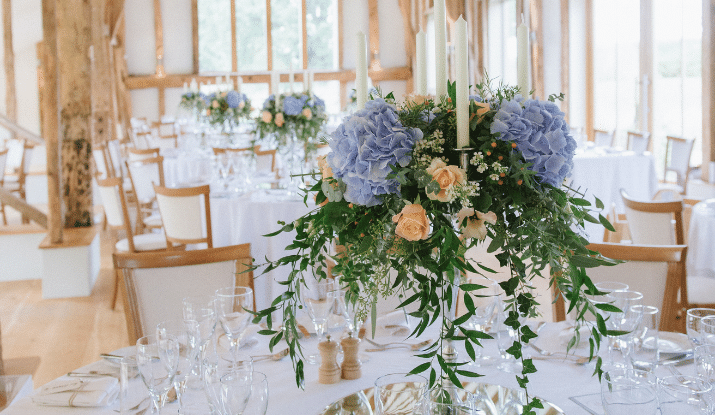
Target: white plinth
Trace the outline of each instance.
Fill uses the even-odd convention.
[[[78,244],[71,244],[64,246],[43,246],[43,267],[42,288],[43,298],[57,298],[89,296],[98,277],[100,266],[100,242],[99,233],[95,231],[93,237],[87,239],[86,243]]]

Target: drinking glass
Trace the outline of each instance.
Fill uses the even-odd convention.
[[[635,309],[635,313],[642,315],[641,321],[631,336],[633,340],[632,343],[633,348],[631,356],[631,363],[635,368],[647,370],[651,371],[656,366],[659,355],[658,344],[659,334],[658,330],[660,315],[658,307],[637,305],[630,307]]]
[[[165,396],[171,388],[178,365],[179,357],[179,343],[175,336],[168,335],[160,341],[155,335],[143,337],[137,340],[136,347],[136,357],[138,370],[148,390],[153,404],[151,414],[159,414],[165,400]]]
[[[301,292],[303,305],[313,324],[318,337],[318,342],[321,342],[327,328],[328,319],[334,307],[336,295],[334,288],[334,284],[332,280],[321,280],[315,282],[315,286],[311,288],[305,287]],[[308,356],[306,360],[313,365],[319,362],[319,354],[313,354]]]
[[[715,345],[701,345],[696,347],[694,351],[694,356],[696,367],[697,375],[712,384],[715,383]]]
[[[713,409],[712,385],[702,379],[689,376],[680,375],[666,377],[658,379],[658,398],[660,405],[661,414],[676,414],[680,415],[711,414]]]
[[[496,281],[481,279],[474,283],[485,286],[476,292],[477,296],[472,297],[472,301],[475,307],[475,313],[471,316],[467,322],[468,327],[472,330],[486,332],[490,323],[493,318],[497,303],[498,285]],[[482,356],[482,347],[474,347],[475,357],[474,361],[469,362],[468,366],[479,367],[490,363],[494,360],[491,356]]]
[[[427,392],[422,400],[422,415],[470,415],[475,414],[475,398],[473,394],[463,389],[459,389],[455,387],[444,388],[440,386],[436,386]]]
[[[253,293],[251,289],[247,287],[228,287],[216,291],[216,306],[218,319],[227,336],[230,341],[230,347],[233,354],[238,353],[240,339],[247,327],[252,317],[249,311],[253,309]]]
[[[705,308],[694,308],[687,311],[686,325],[687,331],[687,335],[693,347],[700,345],[701,337],[701,325],[700,325],[702,318],[715,315],[715,309]]]
[[[656,376],[649,372],[635,369],[614,369],[604,373],[601,382],[601,395],[603,408],[606,415],[652,415],[657,413],[658,403],[656,388]]]
[[[187,324],[182,320],[168,320],[158,324],[156,328],[156,337],[159,342],[163,341],[169,338],[176,338],[179,345],[178,363],[173,382],[179,404],[180,412],[183,414],[184,404],[183,394],[186,389],[186,382],[194,365],[198,353],[197,340],[197,326],[191,323]]]
[[[625,291],[629,289],[629,286],[625,283],[613,281],[603,281],[594,284],[598,290],[607,294],[616,291]]]
[[[624,331],[629,333],[619,336],[615,336],[609,345],[609,356],[610,364],[617,367],[626,367],[630,366],[630,354],[632,347],[633,332],[640,323],[642,318],[642,309],[633,306],[639,305],[643,297],[641,293],[634,291],[627,290],[625,291],[613,291],[606,296],[613,299],[613,305],[622,311],[618,312],[609,312],[609,319],[606,324],[613,330]]]
[[[223,376],[220,381],[221,385],[221,397],[223,404],[225,415],[265,415],[268,403],[268,385],[265,373],[253,372],[247,377],[245,373],[237,372],[232,372]]]
[[[206,346],[214,333],[217,321],[216,316],[215,296],[204,295],[206,296],[197,296],[187,297],[182,300],[183,312],[183,317],[186,324],[195,324],[197,328],[197,336],[196,341],[203,357]]]
[[[700,322],[700,335],[701,333],[700,343],[703,345],[715,345],[715,315],[711,316],[703,317]]]
[[[213,413],[217,413],[221,414],[225,413],[223,406],[222,393],[221,378],[227,374],[232,373],[242,374],[248,376],[253,373],[253,361],[251,357],[243,355],[229,360],[223,359],[217,354],[209,354],[211,355],[203,360],[202,369],[202,377],[204,390],[210,407]]]
[[[405,373],[383,375],[375,380],[375,415],[411,415],[419,408],[421,400],[426,391],[427,379],[422,376]]]

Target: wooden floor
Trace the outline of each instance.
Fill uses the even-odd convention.
[[[111,304],[114,276],[111,263],[112,248],[110,236],[103,232],[101,244],[102,257],[100,274],[90,297],[59,299],[42,299],[40,280],[0,282],[0,321],[3,359],[6,374],[16,374],[29,373],[33,375],[34,386],[38,387],[63,374],[99,359],[99,353],[108,352],[128,345],[126,326],[121,301],[115,310],[111,310]]]

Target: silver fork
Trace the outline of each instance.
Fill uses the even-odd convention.
[[[536,345],[532,343],[528,343],[532,348],[542,356],[532,356],[532,358],[537,359],[544,359],[541,357],[560,358],[571,361],[571,362],[577,364],[584,364],[589,361],[589,357],[571,354],[569,354],[562,352],[553,352],[545,350]]]
[[[287,348],[285,349],[280,351],[276,353],[264,355],[251,356],[253,357],[253,362],[256,362],[266,360],[271,360],[276,361],[281,360],[281,359],[289,354],[289,349]]]
[[[433,342],[432,338],[415,344],[403,342],[392,342],[383,344],[377,343],[369,339],[365,338],[366,341],[376,347],[376,348],[365,349],[365,351],[370,352],[381,351],[394,348],[408,348],[413,351],[417,351],[432,343]]]

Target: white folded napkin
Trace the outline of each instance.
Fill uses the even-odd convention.
[[[391,332],[391,335],[396,336],[409,335],[413,327],[413,318],[409,316],[402,310],[396,310],[380,317],[376,318],[376,326],[387,330]]]
[[[82,407],[96,407],[107,406],[114,402],[119,393],[119,383],[117,378],[107,376],[94,378],[89,377],[85,378],[71,378],[63,377],[50,382],[43,386],[39,394],[32,398],[33,402],[40,405],[57,406]]]

